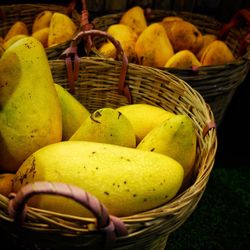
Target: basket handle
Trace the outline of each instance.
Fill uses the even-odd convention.
[[[119,80],[118,89],[118,93],[125,96],[128,100],[129,103],[132,103],[132,96],[130,92],[128,84],[127,85],[125,81],[128,65],[128,60],[126,55],[123,50],[119,41],[117,40],[112,36],[106,32],[105,31],[97,30],[91,29],[93,30],[88,30],[79,32],[73,39],[69,47],[63,53],[66,57],[66,63],[68,75],[68,79],[70,91],[72,93],[74,93],[74,82],[77,78],[78,76],[80,59],[78,56],[77,52],[77,48],[78,40],[87,36],[93,36],[97,35],[106,37],[106,38],[112,42],[116,49],[117,56],[117,58],[119,54],[122,58],[122,66]],[[73,63],[74,67],[72,67],[72,63],[71,59],[73,56]]]
[[[247,34],[242,37],[241,38],[239,42],[240,42],[239,52],[239,56],[245,55],[243,54],[246,53],[247,46],[250,44],[250,11],[246,9],[241,9],[239,10],[238,10],[228,23],[224,24],[222,28],[219,33],[219,37],[220,39],[224,39],[225,37],[231,29],[238,26],[241,21],[243,21],[246,23],[247,29]]]
[[[107,210],[105,206],[99,202],[97,198],[89,193],[80,188],[73,185],[57,182],[53,182],[41,181],[39,182],[31,183],[24,186],[16,193],[11,193],[9,196],[10,199],[8,209],[9,215],[13,218],[15,222],[22,224],[24,222],[27,210],[27,204],[28,200],[34,195],[41,194],[45,194],[58,195],[66,197],[72,199],[91,211],[96,218],[97,225],[97,229],[105,234],[106,234],[106,249],[110,249],[113,244],[115,240],[116,236],[125,236],[129,234],[123,222],[117,217],[109,215]]]

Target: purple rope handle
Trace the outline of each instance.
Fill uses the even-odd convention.
[[[118,89],[118,93],[126,96],[130,104],[131,102],[132,104],[132,96],[129,89],[128,85],[125,82],[126,75],[128,66],[128,60],[126,55],[123,50],[119,41],[115,39],[109,34],[107,32],[93,29],[89,30],[87,30],[79,32],[72,40],[70,46],[62,54],[66,56],[66,60],[65,58],[68,74],[68,79],[70,86],[69,85],[70,89],[74,94],[74,82],[77,78],[77,77],[79,70],[79,58],[77,54],[77,46],[78,40],[85,37],[98,35],[99,36],[103,36],[105,37],[112,42],[116,49],[117,55],[121,55],[122,59],[122,67],[119,80]],[[73,58],[74,62],[74,70],[72,67],[72,63],[71,58]]]
[[[11,218],[13,218],[16,223],[21,224],[24,222],[27,211],[27,203],[30,198],[34,195],[39,194],[47,194],[58,195],[70,198],[77,202],[91,211],[96,218],[97,224],[97,229],[101,232],[106,234],[106,249],[111,249],[114,243],[117,236],[125,236],[129,234],[123,222],[117,217],[113,216],[109,216],[108,212],[104,205],[99,202],[97,198],[80,188],[75,186],[63,183],[55,182],[50,182],[42,181],[28,184],[24,186],[16,193],[11,193],[9,197],[10,199],[8,209],[9,214]]]

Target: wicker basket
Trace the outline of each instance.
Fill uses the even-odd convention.
[[[217,146],[217,138],[213,113],[200,94],[184,81],[169,73],[153,68],[127,63],[127,59],[121,49],[120,44],[105,32],[92,30],[80,32],[67,51],[65,60],[53,60],[49,61],[54,81],[72,92],[77,99],[90,111],[105,107],[116,107],[130,103],[146,103],[161,107],[177,114],[186,114],[192,119],[197,135],[197,157],[195,163],[195,171],[192,182],[188,188],[181,192],[173,199],[164,205],[148,211],[130,216],[117,218],[113,216],[108,217],[95,199],[86,193],[56,182],[53,186],[43,182],[36,186],[26,185],[24,190],[11,198],[10,203],[7,197],[0,196],[0,230],[8,235],[11,241],[27,249],[86,249],[91,250],[104,249],[104,245],[108,242],[107,249],[132,250],[138,249],[149,250],[163,250],[166,246],[168,236],[182,225],[194,211],[206,188],[214,163]],[[74,199],[93,210],[97,218],[97,228],[94,218],[82,218],[28,207],[23,211],[24,203],[35,193],[53,193],[58,193]],[[109,39],[114,43],[123,61],[92,57],[78,57],[76,52],[77,40],[83,37],[97,34]],[[117,234],[115,238],[114,230]]]
[[[45,10],[57,11],[58,12],[70,15],[72,19],[77,26],[79,33],[81,26],[81,17],[79,13],[74,9],[70,9],[71,6],[66,6],[50,4],[14,4],[10,5],[4,5],[0,6],[0,36],[4,36],[12,25],[13,25],[15,21],[22,20],[26,25],[31,33],[32,25],[36,15],[42,11]],[[70,45],[70,41],[45,49],[49,59],[54,59],[58,58],[61,53]]]
[[[237,59],[232,63],[215,66],[205,66],[195,69],[161,68],[164,70],[172,73],[188,83],[202,95],[206,102],[210,104],[215,117],[215,120],[218,127],[221,122],[228,106],[237,88],[244,80],[249,70],[250,50],[250,46],[247,46],[245,51],[239,42],[249,33],[249,28],[246,24],[236,28],[230,25],[230,29],[225,38],[223,39],[230,48]],[[220,37],[222,29],[224,27],[222,23],[209,16],[198,14],[199,13],[169,11],[163,10],[144,10],[149,23],[161,21],[165,17],[170,15],[179,16],[188,21],[196,25],[202,33],[209,33],[214,34]],[[92,22],[95,29],[106,31],[110,25],[119,23],[120,19],[124,12],[115,14],[111,14],[94,18]],[[235,19],[240,18],[242,11],[238,13],[231,19],[233,24],[243,24],[232,20]],[[95,41],[96,48],[105,40],[98,36]],[[247,15],[242,15],[242,18],[248,18]],[[250,17],[247,21],[250,27]],[[246,10],[242,13],[245,14]]]

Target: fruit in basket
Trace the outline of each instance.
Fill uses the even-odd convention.
[[[197,27],[193,24],[187,21],[174,21],[172,22],[161,22],[165,28],[165,30],[172,45],[175,52],[179,52],[178,51],[187,49],[194,53],[194,54],[198,52],[202,46],[203,42],[203,38],[202,34]],[[170,28],[168,25],[171,24]]]
[[[110,108],[102,108],[95,111],[85,119],[81,125],[72,136],[69,140],[79,140],[99,142],[113,144],[123,146],[132,147],[136,147],[136,138],[133,126],[132,125],[125,115],[118,111],[114,109]]]
[[[181,50],[174,54],[167,62],[164,67],[179,68],[187,68],[198,67],[202,65],[195,55],[191,51],[187,50]]]
[[[136,62],[135,44],[137,40],[138,36],[137,35],[129,26],[122,24],[115,24],[110,26],[107,30],[107,33],[111,35],[114,38],[119,41],[121,46],[129,61],[130,62]],[[114,45],[109,41],[104,43],[103,43],[99,49],[100,53],[105,57],[112,58],[116,59],[116,49]]]
[[[36,38],[38,40],[42,43],[43,47],[46,48],[48,47],[48,41],[49,31],[49,27],[45,27],[45,28],[40,29],[36,31],[33,34],[32,32],[32,37]]]
[[[4,41],[3,47],[5,50],[9,47],[14,43],[19,40],[25,37],[26,37],[28,36],[23,34],[20,34],[16,35],[12,37],[5,42]]]
[[[51,20],[53,13],[53,12],[49,10],[46,10],[39,12],[35,18],[32,26],[32,33],[33,33],[39,30],[44,28],[48,28],[50,25]]]
[[[72,39],[75,34],[77,30],[77,28],[75,24],[70,17],[65,14],[57,12],[54,12],[51,19],[49,28],[48,43],[48,47],[54,46],[55,45],[60,44]]]
[[[190,180],[186,179],[191,177],[196,155],[196,148],[197,138],[193,124],[191,119],[187,115],[179,114],[174,116],[169,119],[164,121],[159,125],[150,131],[139,144],[136,149],[151,151],[167,155],[167,156],[171,157],[180,163],[184,169],[184,185]]]
[[[138,38],[136,43],[135,46],[135,51],[137,55],[138,60],[141,65],[157,67],[163,67],[169,59],[174,53],[173,48],[170,42],[163,26],[159,23],[152,23],[144,30]]]
[[[132,29],[138,36],[145,30],[147,26],[147,22],[144,14],[144,10],[139,6],[135,6],[124,12],[120,20],[120,23],[128,26],[132,28]]]
[[[235,58],[232,52],[225,42],[224,42],[220,40],[215,40],[207,46],[207,47],[204,51],[201,58],[201,62],[203,66],[212,65],[217,65],[229,63],[235,60]]]
[[[162,21],[162,22],[166,22],[179,21],[183,21],[183,18],[179,16],[167,16],[163,18]]]
[[[8,41],[8,40],[14,36],[21,34],[26,35],[28,36],[29,34],[28,28],[24,22],[22,21],[16,21],[10,28],[4,38],[4,42]]]
[[[118,216],[127,216],[155,208],[164,204],[175,196],[181,186],[183,178],[183,168],[178,162],[169,157],[162,154],[109,144],[84,141],[65,141],[49,145],[37,151],[30,156],[28,158],[17,171],[13,187],[14,192],[18,191],[23,185],[37,181],[57,181],[75,185],[90,193],[99,199],[107,208],[110,214]],[[64,197],[57,197],[49,195],[39,195],[31,198],[28,205],[63,213],[84,216],[93,216],[78,204]]]
[[[46,53],[41,43],[34,38],[29,36],[19,40],[12,45],[5,51],[0,60],[0,85],[1,89],[0,96],[0,166],[0,171],[15,172],[25,159],[36,150],[48,144],[57,142],[61,140],[62,130],[62,124],[60,103],[56,91]]]
[[[144,138],[146,134],[156,126],[165,120],[170,118],[174,116],[175,114],[160,107],[155,106],[148,104],[142,103],[140,104],[134,104],[124,105],[117,108],[117,110],[127,117],[131,123],[134,129],[136,136],[137,143],[138,143]]]
[[[217,36],[213,34],[204,34],[203,37],[203,44],[201,48],[197,54],[196,55],[199,61],[200,60],[201,60],[202,55],[204,51],[210,43],[216,40],[217,40]]]
[[[64,88],[60,85],[55,83],[55,87],[58,95],[59,97],[62,113],[62,140],[68,140],[76,131],[81,125],[84,120],[90,115],[90,112],[85,108],[83,104],[82,104],[72,95]]]
[[[12,191],[12,187],[15,175],[16,174],[10,173],[4,173],[0,174],[0,194],[5,196],[8,197],[8,196],[11,192]]]

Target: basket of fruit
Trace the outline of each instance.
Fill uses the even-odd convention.
[[[57,58],[67,47],[69,45],[70,41],[81,29],[81,17],[72,4],[67,6],[51,4],[13,4],[9,5],[4,5],[0,6],[0,49],[3,51],[14,42],[25,36],[32,36],[41,41],[45,49],[49,59]]]
[[[249,69],[249,23],[250,25],[249,11],[243,9],[238,11],[229,23],[225,24],[211,17],[192,12],[159,10],[151,9],[143,9],[137,5],[123,12],[96,17],[92,21],[93,26],[97,29],[106,31],[120,41],[130,61],[142,65],[156,67],[174,74],[184,80],[200,93],[201,93],[207,103],[209,103],[214,113],[217,126],[220,124],[226,110],[237,87],[244,81]],[[102,37],[97,37],[95,43],[98,50],[94,54],[115,59],[114,47]]]
[[[217,137],[213,113],[200,94],[184,81],[170,73],[152,67],[130,64],[118,41],[106,32],[98,30],[89,30],[78,33],[64,54],[65,58],[54,60],[47,60],[46,54],[41,44],[33,37],[23,38],[7,49],[0,59],[0,102],[1,106],[0,115],[0,169],[3,176],[0,180],[5,188],[1,190],[0,201],[0,227],[4,240],[20,249],[157,249],[164,249],[169,235],[183,224],[196,208],[206,188],[214,163],[217,146]],[[114,60],[98,57],[79,57],[77,50],[78,42],[89,36],[94,40],[94,36],[103,36],[113,43],[121,60]]]

